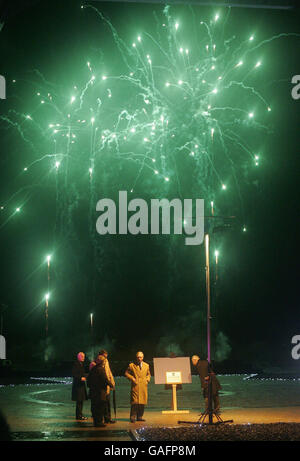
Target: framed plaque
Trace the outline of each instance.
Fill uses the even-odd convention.
[[[182,384],[182,382],[181,371],[175,371],[171,372],[167,371],[166,374],[166,384]]]

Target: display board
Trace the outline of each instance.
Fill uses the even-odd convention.
[[[174,380],[173,383],[179,383],[178,376],[181,376],[181,383],[191,383],[192,381],[190,361],[190,357],[179,357],[169,358],[164,357],[164,358],[153,358],[154,366],[154,380],[155,384],[168,384],[167,379],[171,385],[172,375]]]

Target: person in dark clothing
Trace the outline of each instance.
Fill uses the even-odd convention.
[[[88,386],[90,390],[91,406],[91,411],[95,427],[106,427],[106,424],[104,424],[105,411],[107,392],[107,386],[113,387],[113,383],[109,379],[106,372],[105,367],[105,360],[106,360],[104,356],[99,355],[96,360],[96,365],[92,367],[89,373],[87,381]]]
[[[85,355],[83,352],[79,352],[77,356],[76,362],[74,362],[72,370],[73,381],[72,386],[72,401],[76,401],[76,420],[86,420],[87,418],[82,415],[83,408],[83,404],[84,400],[87,400],[86,381],[86,375],[84,365]]]
[[[192,358],[192,364],[196,367],[201,383],[201,387],[203,391],[203,396],[205,400],[205,406],[206,411],[208,410],[209,400],[208,402],[209,384],[209,378],[211,379],[212,385],[212,394],[213,410],[215,414],[220,414],[220,406],[219,391],[221,388],[220,382],[210,366],[210,371],[209,373],[208,364],[208,360],[200,360],[200,356],[194,355]]]
[[[0,411],[0,441],[11,441],[13,440],[11,435],[9,426],[3,414]]]

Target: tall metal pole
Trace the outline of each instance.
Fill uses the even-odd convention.
[[[45,297],[46,310],[45,310],[46,326],[46,339],[48,336],[48,305],[49,297],[49,293],[47,293]]]
[[[51,257],[49,254],[47,257],[47,279],[48,285],[47,283],[48,291],[46,297],[46,314],[45,312],[46,318],[46,339],[48,336],[48,303],[49,297],[50,279],[50,265]]]
[[[92,360],[94,360],[94,348],[93,331],[93,313],[91,313],[90,316],[90,324],[91,338],[92,354]]]
[[[205,234],[205,241],[206,263],[206,282],[207,304],[207,358],[210,365],[211,359],[211,343],[210,324],[211,316],[210,312],[211,308],[210,287],[210,276],[209,257],[209,234]]]
[[[209,424],[213,424],[213,418],[212,397],[212,390],[211,367],[211,327],[210,323],[211,319],[211,307],[210,284],[210,276],[209,253],[209,234],[205,234],[205,239],[206,264],[206,282],[207,304],[207,350],[208,372],[209,379],[208,382],[208,410]]]
[[[206,271],[206,284],[207,306],[207,351],[208,373],[208,405],[205,411],[201,416],[197,423],[193,421],[178,421],[178,423],[203,424],[205,420],[206,415],[208,415],[209,421],[208,425],[213,425],[213,414],[215,414],[218,420],[218,424],[222,423],[233,422],[232,420],[223,421],[220,416],[215,413],[213,409],[212,382],[211,353],[211,305],[210,282],[210,269],[209,246],[209,235],[208,232],[205,236],[205,243],[206,265],[205,267]],[[218,256],[218,252],[216,255],[216,265],[218,262],[217,258]]]

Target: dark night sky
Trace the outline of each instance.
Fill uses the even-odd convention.
[[[49,323],[49,334],[55,358],[68,360],[79,349],[89,350],[90,346],[89,313],[94,312],[94,342],[109,348],[112,354],[125,359],[130,358],[135,350],[144,349],[148,357],[165,354],[170,343],[175,343],[182,354],[202,353],[205,343],[205,293],[204,248],[177,246],[170,257],[168,241],[161,249],[151,237],[131,237],[107,240],[103,266],[106,270],[98,270],[93,261],[93,249],[86,236],[86,203],[80,200],[76,216],[77,238],[65,244],[62,240],[53,250],[53,219],[55,215],[55,189],[50,182],[47,188],[37,187],[34,195],[21,194],[22,199],[28,197],[24,212],[0,228],[1,244],[1,263],[0,302],[9,306],[4,313],[4,331],[8,344],[8,355],[16,361],[37,358],[44,339],[44,304],[39,304],[47,288],[47,270],[42,258],[50,252],[55,256],[51,276],[52,295]],[[259,186],[247,190],[244,206],[247,218],[247,232],[243,233],[237,228],[217,240],[221,250],[218,287],[213,284],[214,334],[222,332],[224,338],[218,347],[227,359],[248,362],[291,365],[290,353],[292,336],[300,333],[298,280],[299,276],[297,253],[299,230],[299,102],[291,98],[291,76],[299,74],[299,40],[286,38],[264,48],[265,70],[264,94],[272,104],[272,133],[266,137],[264,144],[264,158],[258,172],[252,178]],[[7,78],[7,101],[0,101],[0,115],[11,109],[24,110],[30,105],[31,94],[21,92],[26,86],[21,81],[17,90],[11,80],[30,80],[32,69],[38,69],[48,81],[62,84],[76,84],[78,76],[73,70],[84,67],[86,60],[102,59],[99,50],[108,38],[100,22],[91,11],[82,12],[79,1],[28,1],[29,6],[8,12],[4,27],[0,34],[1,74]],[[285,32],[299,32],[299,13],[294,11],[241,9],[234,8],[227,28],[233,27],[236,35],[253,30],[265,37]],[[6,130],[2,124],[0,134],[0,201],[5,202],[17,189],[27,184],[18,173],[24,166],[22,147],[13,130]],[[96,3],[103,13],[109,17],[120,34],[130,40],[129,31],[135,31],[137,23],[151,20],[153,10],[159,12],[162,7],[150,5]],[[0,218],[1,227],[10,213],[4,209]],[[118,64],[118,55],[110,55],[111,67]],[[208,8],[194,7],[196,12],[207,14]],[[177,6],[178,14],[184,13],[184,6]],[[225,352],[227,342],[231,347],[230,354]]]

